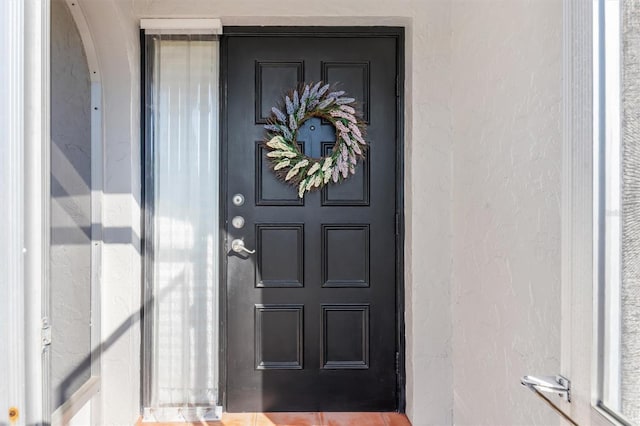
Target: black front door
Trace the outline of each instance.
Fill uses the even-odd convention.
[[[396,409],[398,389],[397,364],[397,212],[397,112],[398,32],[381,30],[377,34],[310,32],[304,33],[272,29],[226,29],[223,44],[224,152],[227,253],[233,239],[241,239],[254,254],[228,253],[226,269],[226,409],[230,412],[253,411],[380,411]],[[359,102],[368,125],[367,138],[370,147],[365,161],[358,164],[357,173],[343,183],[298,198],[296,188],[278,181],[269,167],[262,144],[266,119],[285,92],[301,83],[321,80],[336,84]],[[309,119],[299,131],[298,141],[307,156],[319,157],[331,150],[336,137],[332,126],[318,119]],[[238,217],[245,218],[241,228]]]

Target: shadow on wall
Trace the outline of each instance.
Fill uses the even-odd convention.
[[[50,207],[50,309],[49,318],[51,326],[51,405],[54,410],[65,402],[66,397],[80,388],[91,376],[90,368],[76,369],[82,362],[83,357],[91,351],[91,280],[92,276],[91,191],[91,87],[89,69],[82,41],[75,24],[64,0],[52,0],[51,5],[51,88]]]
[[[161,290],[159,294],[146,300],[141,308],[132,314],[125,320],[105,339],[103,339],[99,346],[86,355],[66,377],[59,384],[56,398],[64,402],[77,390],[74,385],[79,377],[83,377],[86,371],[90,371],[92,360],[98,363],[103,354],[110,349],[130,328],[134,326],[140,321],[144,322],[144,315],[153,315],[153,307],[155,302],[163,299],[169,295],[174,289],[178,289],[177,285],[184,281],[184,276],[177,276],[170,285]]]

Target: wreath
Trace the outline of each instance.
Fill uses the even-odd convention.
[[[364,135],[366,127],[361,116],[354,107],[355,99],[345,96],[345,91],[339,90],[330,91],[331,85],[318,82],[314,85],[304,84],[285,95],[283,105],[279,105],[286,113],[274,105],[268,124],[264,126],[267,131],[266,146],[269,150],[267,156],[277,176],[282,180],[298,188],[298,196],[302,198],[306,192],[317,190],[330,183],[338,183],[348,178],[350,174],[354,174],[358,160],[365,158],[364,152],[367,144],[364,139]],[[297,143],[297,133],[303,123],[311,117],[318,117],[331,123],[336,130],[336,141],[329,155],[321,158],[312,158],[305,155],[299,150]]]

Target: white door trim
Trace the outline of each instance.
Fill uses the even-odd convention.
[[[49,205],[50,183],[50,166],[49,162],[50,136],[50,0],[24,0],[24,7],[24,112],[24,242],[25,340],[26,409],[22,420],[28,424],[48,423],[50,414],[49,379],[49,348],[42,345],[42,320],[49,315],[48,297],[50,212]]]
[[[0,126],[3,130],[6,138],[0,145],[0,199],[6,204],[3,213],[4,234],[0,241],[0,339],[5,343],[7,350],[0,351],[0,369],[5,372],[4,385],[0,387],[0,424],[10,424],[9,407],[15,407],[19,412],[25,412],[25,394],[23,386],[25,379],[24,346],[24,312],[23,257],[24,237],[23,232],[24,214],[23,201],[24,192],[23,161],[24,119],[24,29],[25,9],[23,0],[8,0],[0,3],[0,74],[4,76],[0,81]]]

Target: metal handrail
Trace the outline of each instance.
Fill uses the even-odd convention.
[[[571,402],[570,385],[570,381],[564,377],[559,375],[557,376],[526,376],[522,377],[521,382],[522,385],[528,388],[538,396],[545,402],[555,411],[566,420],[575,426],[579,426],[580,425],[541,392],[555,393],[564,398],[567,402]]]

